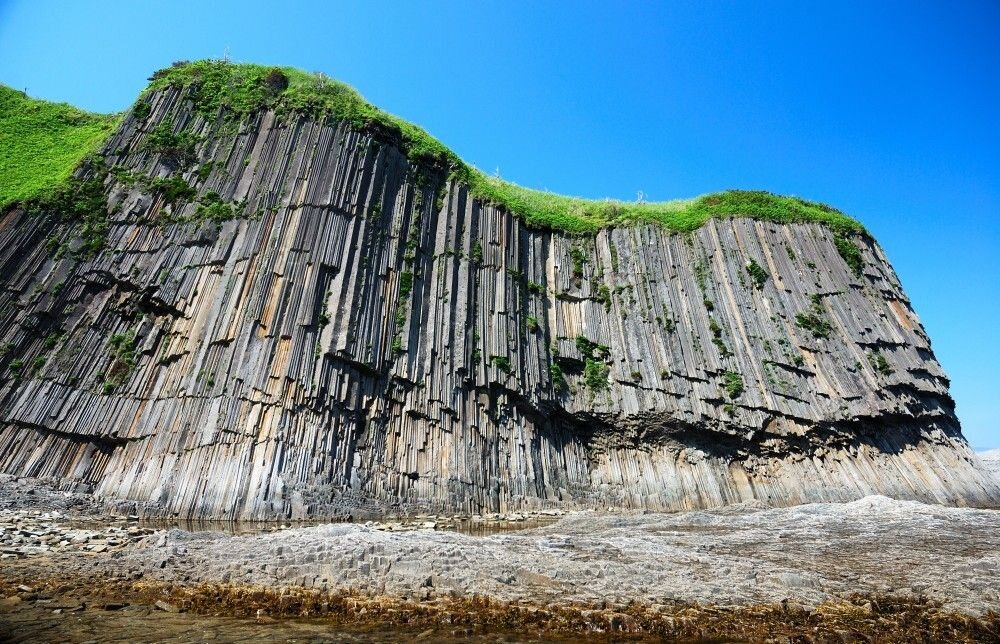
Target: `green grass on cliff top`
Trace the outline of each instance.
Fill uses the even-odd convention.
[[[87,113],[67,104],[58,104],[29,98],[22,92],[0,85],[0,211],[13,202],[21,202],[42,197],[69,177],[85,155],[95,150],[116,129],[116,116]]]
[[[431,163],[447,169],[459,179],[467,183],[475,195],[502,205],[534,227],[561,230],[576,233],[590,233],[607,226],[654,222],[673,230],[688,231],[696,229],[713,217],[744,217],[781,222],[821,222],[840,232],[868,233],[860,223],[837,210],[819,203],[757,191],[731,190],[686,200],[644,203],[577,198],[529,189],[488,176],[465,163],[453,152],[421,128],[372,106],[352,87],[318,73],[308,73],[294,68],[206,61],[180,63],[155,73],[148,91],[173,86],[196,87],[195,98],[196,109],[213,116],[223,107],[241,116],[265,106],[280,112],[300,112],[347,121],[359,128],[372,128],[387,137],[417,163]]]
[[[151,92],[172,86],[189,88],[196,110],[213,118],[223,109],[237,118],[266,107],[280,114],[300,113],[348,122],[357,128],[372,131],[378,139],[398,147],[415,163],[424,168],[436,168],[467,184],[476,197],[502,205],[533,227],[587,235],[605,227],[654,222],[674,231],[694,231],[712,217],[745,217],[782,223],[815,222],[825,224],[836,232],[869,234],[859,222],[825,204],[759,191],[730,190],[690,199],[661,202],[628,202],[609,199],[592,200],[529,189],[486,175],[461,160],[457,155],[423,129],[369,104],[354,88],[319,73],[309,73],[293,68],[207,60],[177,63],[154,74],[140,102]],[[34,126],[11,114],[4,103],[0,118],[0,205],[31,197],[67,177],[77,162],[109,133],[115,118],[91,115],[67,106],[29,100],[20,93],[3,87],[4,101],[17,99],[35,105],[35,111],[53,114]],[[35,138],[33,152],[8,153],[8,138]],[[8,137],[8,128],[26,130],[23,136]],[[58,133],[48,121],[69,123]],[[34,135],[35,127],[52,134]],[[43,164],[38,158],[51,158],[52,162]],[[45,149],[54,151],[46,157]]]

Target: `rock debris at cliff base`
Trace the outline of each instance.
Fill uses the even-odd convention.
[[[647,225],[604,229],[590,238],[530,229],[508,211],[474,198],[465,185],[412,163],[401,151],[346,123],[259,111],[238,122],[196,113],[188,90],[169,87],[149,94],[147,114],[129,113],[95,162],[80,171],[84,194],[107,201],[108,217],[66,222],[58,213],[12,208],[0,220],[0,349],[0,470],[91,490],[111,508],[146,515],[228,520],[438,511],[480,512],[560,507],[687,509],[758,500],[773,504],[850,500],[873,494],[959,505],[990,506],[1000,502],[1000,491],[962,439],[946,378],[892,268],[877,244],[864,236],[846,239],[823,226],[720,218],[687,235]]]

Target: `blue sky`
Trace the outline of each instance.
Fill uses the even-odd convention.
[[[523,185],[590,197],[670,199],[734,187],[763,189],[829,202],[862,220],[886,249],[930,335],[938,358],[950,376],[965,434],[977,449],[1000,447],[1000,267],[1000,3],[848,2],[680,2],[676,3],[428,2],[65,2],[0,0],[0,81],[38,97],[70,102],[95,111],[118,111],[129,105],[154,70],[178,60],[230,55],[232,60],[289,65],[321,71],[355,86],[372,102],[425,127],[468,161]]]

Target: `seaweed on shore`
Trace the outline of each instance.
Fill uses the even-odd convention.
[[[269,621],[284,618],[313,618],[329,624],[365,624],[466,627],[470,632],[517,629],[521,632],[539,634],[606,633],[645,635],[681,640],[721,638],[750,641],[835,642],[845,641],[912,642],[971,642],[996,641],[1000,632],[1000,614],[990,612],[980,617],[946,609],[925,597],[873,596],[859,594],[810,608],[788,603],[735,606],[719,606],[684,603],[653,605],[633,602],[623,605],[542,604],[500,601],[477,595],[445,594],[423,600],[347,591],[323,591],[298,587],[269,587],[211,583],[177,584],[139,579],[37,579],[30,570],[8,569],[0,573],[0,592],[5,596],[17,594],[19,584],[32,584],[35,594],[86,594],[92,606],[123,601],[150,605],[164,601],[180,610],[202,615],[223,615]]]

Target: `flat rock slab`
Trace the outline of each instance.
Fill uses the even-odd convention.
[[[635,600],[655,606],[688,601],[722,606],[790,601],[807,606],[853,594],[923,596],[943,603],[945,608],[977,615],[1000,610],[1000,511],[942,507],[875,496],[844,504],[811,504],[790,508],[769,509],[753,505],[682,513],[573,513],[548,526],[484,537],[430,530],[391,532],[353,524],[334,524],[239,536],[173,530],[138,541],[111,555],[58,553],[20,562],[0,562],[0,575],[6,566],[31,564],[41,570],[51,567],[65,576],[143,574],[143,579],[179,583],[209,582],[353,590],[419,599],[477,594],[505,601],[619,603]]]

